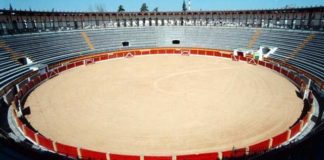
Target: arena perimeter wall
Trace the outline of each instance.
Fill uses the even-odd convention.
[[[26,138],[43,149],[73,158],[92,159],[100,159],[105,160],[109,158],[111,160],[140,160],[141,156],[145,160],[171,160],[175,158],[177,160],[211,160],[229,158],[241,157],[249,155],[262,153],[274,148],[280,147],[282,145],[286,142],[292,139],[299,133],[300,133],[309,121],[312,114],[312,109],[300,120],[290,128],[283,132],[270,138],[243,148],[239,148],[226,151],[216,151],[212,153],[196,153],[185,155],[158,155],[160,156],[152,155],[124,155],[112,153],[106,153],[94,151],[85,148],[72,146],[58,142],[56,142],[44,136],[40,133],[30,128],[22,122],[21,118],[18,118],[17,111],[16,109],[22,104],[28,94],[39,85],[49,79],[67,70],[77,67],[87,65],[101,61],[116,58],[121,58],[134,56],[160,54],[179,54],[188,55],[188,53],[192,55],[213,56],[242,61],[269,68],[281,74],[294,83],[299,88],[303,82],[300,77],[294,72],[284,67],[279,66],[279,65],[264,61],[258,61],[243,57],[233,57],[231,51],[218,50],[202,49],[178,48],[160,48],[156,49],[143,49],[123,51],[119,51],[107,53],[102,53],[90,56],[82,57],[58,63],[49,67],[46,73],[40,75],[32,76],[29,81],[20,87],[12,102],[12,109],[14,109],[13,116],[17,125],[17,126]]]

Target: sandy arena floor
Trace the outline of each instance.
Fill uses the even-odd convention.
[[[288,129],[297,119],[300,115],[302,110],[302,101],[298,99],[295,92],[297,88],[286,79],[272,71],[262,67],[215,57],[168,55],[155,55],[153,56],[139,56],[128,59],[115,59],[67,71],[48,81],[32,92],[25,105],[31,107],[31,115],[27,118],[35,128],[44,135],[56,141],[71,145],[104,152],[126,154],[179,154],[228,150],[234,147],[244,147],[274,136]]]

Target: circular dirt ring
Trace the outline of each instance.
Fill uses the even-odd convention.
[[[304,104],[296,95],[297,88],[285,78],[266,68],[247,64],[246,62],[235,62],[222,58],[199,56],[162,55],[153,55],[151,56],[138,56],[127,59],[123,58],[110,60],[66,71],[43,84],[33,91],[28,98],[25,106],[30,106],[32,113],[27,118],[34,128],[47,137],[59,142],[67,144],[104,152],[127,154],[153,154],[151,155],[198,153],[213,151],[220,151],[247,146],[272,137],[284,131],[296,121],[300,115]]]

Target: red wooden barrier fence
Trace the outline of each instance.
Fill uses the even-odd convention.
[[[45,74],[43,74],[39,77],[41,77],[41,81],[45,81],[43,80],[47,79],[47,75]]]
[[[115,53],[116,57],[117,58],[124,57],[124,52],[117,52],[119,53]]]
[[[249,146],[249,154],[252,154],[261,152],[265,151],[269,149],[270,142],[270,138],[269,140],[262,141],[262,142]]]
[[[165,54],[167,52],[164,50],[159,50],[159,52],[158,50],[159,54]]]
[[[222,158],[232,158],[241,157],[245,155],[246,155],[246,148],[242,148],[238,149],[227,151],[222,152]]]
[[[27,92],[27,88],[25,84],[24,86],[21,87],[21,92],[23,93],[21,93],[23,97]]]
[[[16,121],[19,128],[23,131],[23,124],[19,118],[17,117],[16,116]]]
[[[214,56],[221,57],[222,55],[220,52],[216,51],[214,52]]]
[[[61,72],[65,71],[67,69],[66,66],[62,66],[58,68],[58,71]]]
[[[274,70],[280,73],[280,67],[276,66],[274,66]]]
[[[144,156],[144,160],[172,160],[172,156]]]
[[[75,62],[75,66],[77,67],[78,66],[84,65],[84,61],[77,61],[79,62]],[[102,57],[105,56],[107,60],[108,56],[107,55],[103,55],[101,58],[103,61]]]
[[[302,119],[304,123],[304,127],[308,121],[310,116],[310,112],[308,112],[304,117],[304,118]]]
[[[282,68],[281,71],[282,74],[287,77],[288,75],[288,71]]]
[[[131,54],[135,55],[139,55],[143,54],[139,51],[133,51],[135,52]],[[164,51],[163,49],[164,53],[166,52]]]
[[[151,52],[149,51],[142,51],[142,54],[140,55],[147,55]]]
[[[174,54],[181,54],[181,50],[176,50],[175,49]]]
[[[94,62],[96,62],[100,61],[100,57],[94,57]]]
[[[266,67],[270,69],[274,68],[273,67],[273,64],[271,63],[266,63]]]
[[[289,72],[288,75],[289,78],[293,81],[294,81],[295,75],[294,76],[293,72]]]
[[[140,160],[140,156],[130,155],[124,155],[114,154],[110,154],[110,160]]]
[[[243,61],[247,61],[247,58],[245,57],[239,56],[239,60]]]
[[[116,58],[116,54],[110,54],[112,55],[108,55],[108,59],[111,59]]]
[[[272,144],[272,148],[274,148],[280,145],[286,141],[288,140],[288,136],[289,132],[287,131],[284,132],[274,137],[273,137],[272,141],[273,139]]]
[[[199,50],[198,53],[200,55],[205,55],[205,51],[203,50]]]
[[[77,148],[72,146],[67,145],[60,143],[56,142],[55,144],[57,152],[61,154],[66,155],[73,158],[77,158],[78,156]]]
[[[294,125],[291,129],[290,139],[291,138],[293,137],[301,130],[302,126],[302,121],[300,121]]]
[[[26,126],[23,126],[23,130],[25,134],[25,136],[26,136],[35,142],[36,142],[35,132]]]
[[[263,61],[259,61],[258,64],[262,66],[266,66],[266,63]]]
[[[198,51],[196,50],[191,50],[190,53],[193,54],[198,54]]]
[[[39,134],[36,134],[37,140],[38,140],[38,144],[49,150],[54,151],[54,148],[53,141]]]
[[[216,151],[215,153],[211,153],[199,154],[185,155],[181,155],[177,156],[177,160],[217,160],[218,158],[218,154]]]
[[[230,54],[222,54],[222,57],[227,58],[232,58],[232,55]]]
[[[67,65],[67,69],[70,69],[75,67],[75,65],[76,64],[72,63]]]
[[[212,51],[206,51],[206,55],[210,56],[214,56],[214,52]]]
[[[39,76],[37,76],[33,78],[33,80],[36,86],[37,85],[41,82],[41,81]]]
[[[33,82],[30,81],[25,84],[25,85],[28,90],[28,91],[32,89],[33,85],[32,87],[33,83]]]
[[[88,159],[103,160],[107,160],[107,158],[106,153],[99,152],[86,149],[82,149],[81,147],[80,151],[82,159]]]
[[[158,54],[158,50],[151,50],[151,54]]]

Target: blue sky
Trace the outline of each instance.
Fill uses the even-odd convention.
[[[104,6],[107,11],[116,11],[118,6],[122,4],[127,11],[138,11],[142,3],[147,3],[149,7],[149,10],[153,10],[155,7],[159,7],[159,11],[177,11],[181,10],[183,0],[0,0],[0,8],[8,8],[11,3],[13,8],[20,9],[27,9],[31,8],[33,10],[52,10],[53,7],[57,11],[84,11],[95,10],[95,5],[100,5]],[[223,10],[246,9],[253,9],[276,8],[281,8],[286,5],[297,6],[305,6],[324,5],[324,0],[191,0],[192,6],[192,10]]]

